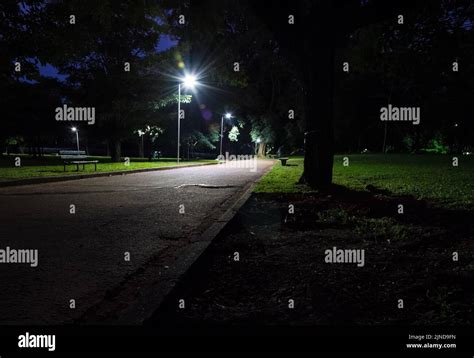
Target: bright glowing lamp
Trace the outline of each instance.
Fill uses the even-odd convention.
[[[191,88],[191,89],[195,87],[197,83],[197,81],[196,76],[188,74],[183,79],[183,86],[187,88]]]

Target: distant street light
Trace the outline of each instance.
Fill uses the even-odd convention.
[[[181,101],[181,86],[183,85],[184,88],[188,88],[193,89],[198,84],[196,76],[190,74],[186,74],[184,78],[182,78],[178,86],[178,127],[177,132],[178,130],[177,137],[177,162],[179,165],[180,157],[180,129],[181,109],[180,105]]]
[[[79,131],[76,127],[72,127],[71,130],[76,133],[77,147],[77,151],[80,151],[79,138],[79,134],[78,136]]]
[[[220,142],[220,155],[222,158],[222,154],[223,138],[223,125],[224,115],[222,115],[221,118],[221,125]],[[225,116],[226,119],[228,119],[232,118],[232,114],[228,113],[226,113]]]
[[[141,130],[138,130],[137,132],[139,136],[140,138],[141,136],[141,154],[143,158],[144,155],[144,136],[145,132]]]

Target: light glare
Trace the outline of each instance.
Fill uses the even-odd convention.
[[[193,88],[196,86],[197,82],[196,76],[192,75],[186,75],[183,80],[183,85],[188,88]]]

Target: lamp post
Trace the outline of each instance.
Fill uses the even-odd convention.
[[[72,127],[71,130],[76,133],[77,149],[77,151],[80,151],[79,139],[79,135],[78,134],[79,130],[75,127]]]
[[[141,136],[141,145],[140,150],[141,154],[140,152],[141,157],[144,157],[144,134],[146,133],[141,130],[137,130],[139,131],[137,132],[139,136],[140,138]]]
[[[179,83],[178,88],[178,118],[177,137],[177,164],[179,164],[180,158],[180,129],[181,109],[180,105],[181,99],[181,83]]]
[[[223,127],[224,115],[222,115],[221,118],[221,125],[220,142],[220,157],[222,157],[222,153],[223,139]],[[232,115],[230,113],[226,113],[225,116],[226,119],[228,119],[232,118]]]
[[[182,84],[185,88],[189,88],[193,89],[196,86],[197,82],[195,75],[191,75],[187,74],[189,75],[185,75],[185,77],[181,79],[181,81],[178,85],[178,118],[177,139],[177,162],[179,165],[180,157],[180,130],[181,110],[181,105],[180,107],[181,99],[181,88]]]

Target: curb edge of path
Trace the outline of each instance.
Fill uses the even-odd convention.
[[[211,162],[210,163],[192,164],[188,165],[172,166],[168,166],[152,168],[148,168],[107,172],[98,173],[90,174],[83,174],[66,176],[48,177],[43,177],[8,181],[0,182],[0,188],[5,187],[18,186],[47,183],[69,181],[73,180],[77,180],[100,177],[105,177],[139,173],[155,171],[176,169],[194,167],[204,166],[211,165],[217,165],[218,162],[215,163]]]
[[[182,259],[176,261],[176,265],[162,276],[163,281],[161,285],[157,285],[148,290],[144,295],[127,309],[121,312],[117,318],[115,324],[141,325],[147,323],[172,291],[183,275],[188,272],[203,254],[209,246],[250,197],[255,186],[274,166],[276,162],[273,162],[262,174],[259,178],[251,182],[244,187],[243,191],[228,209],[205,230],[199,235],[197,240],[185,247],[175,255]]]

